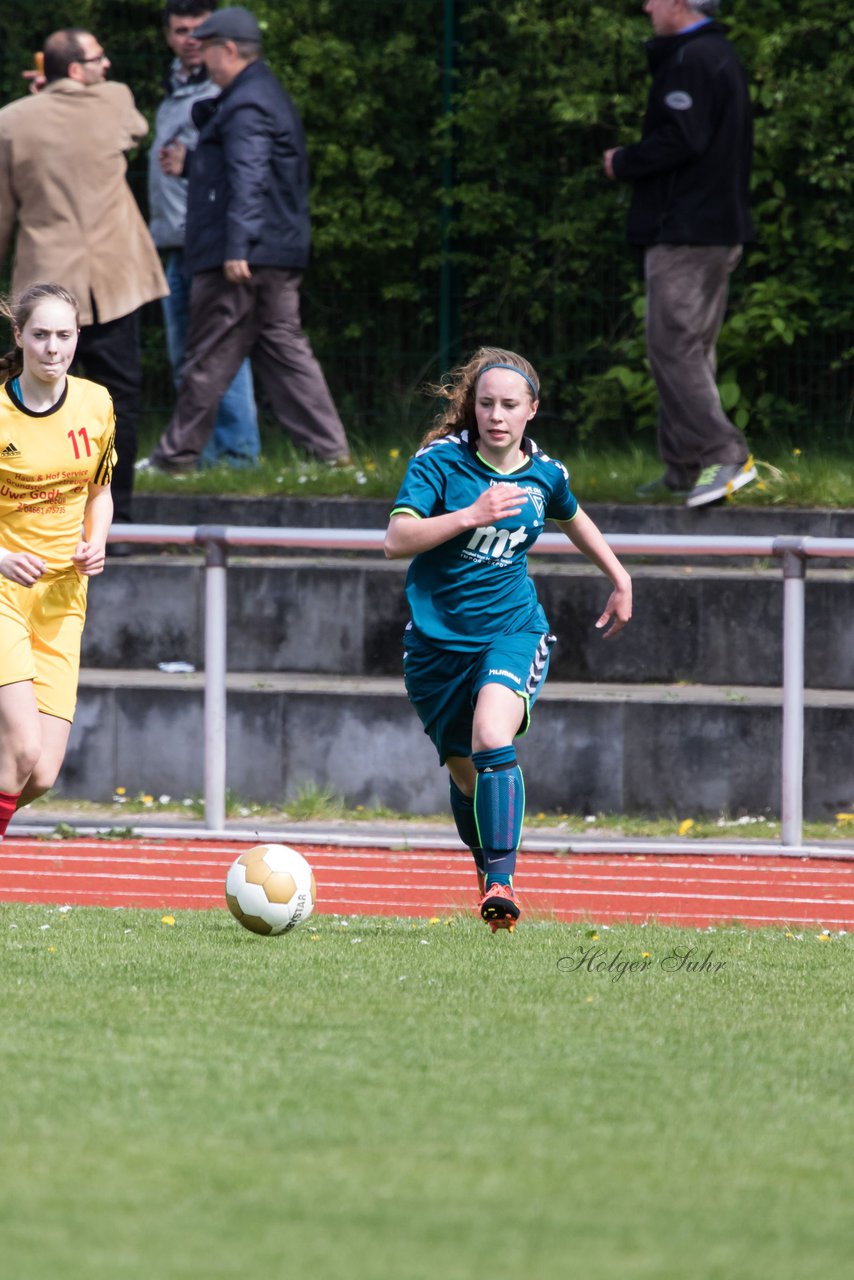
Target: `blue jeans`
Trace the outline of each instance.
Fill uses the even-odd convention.
[[[222,461],[236,466],[256,464],[260,453],[260,438],[250,359],[246,358],[221,398],[214,428],[201,456],[201,465],[212,465]],[[189,297],[191,280],[184,275],[182,250],[176,249],[168,252],[165,271],[171,294],[162,300],[168,354],[176,387],[179,383],[189,321]]]

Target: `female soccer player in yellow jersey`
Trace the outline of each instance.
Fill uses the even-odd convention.
[[[0,311],[10,320],[16,345],[0,362],[0,560],[0,839],[15,809],[44,793],[54,784],[64,758],[76,703],[80,652],[89,576],[104,570],[106,541],[113,513],[110,483],[114,462],[114,414],[110,396],[103,387],[67,374],[78,342],[79,312],[75,298],[57,284],[34,284],[13,303],[0,302]]]

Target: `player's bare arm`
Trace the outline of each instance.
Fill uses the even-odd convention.
[[[630,576],[609,546],[599,529],[580,507],[573,520],[559,523],[560,528],[577,548],[610,579],[614,588],[596,625],[600,629],[607,627],[602,638],[608,638],[620,632],[632,616],[632,584]]]
[[[101,573],[105,567],[106,543],[113,514],[113,505],[110,487],[90,484],[88,500],[84,514],[83,537],[78,544],[72,557],[73,562],[78,571],[85,576],[92,576]]]
[[[483,491],[472,505],[460,510],[422,519],[407,513],[397,513],[391,517],[385,539],[384,549],[386,557],[391,559],[408,557],[438,546],[461,533],[484,524],[490,524],[519,514],[526,499],[525,491],[515,484],[508,483],[491,486]]]

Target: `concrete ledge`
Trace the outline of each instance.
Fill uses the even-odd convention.
[[[680,503],[644,504],[597,503],[584,493],[578,495],[585,509],[603,531],[654,534],[709,535],[854,537],[854,511],[835,508],[752,507],[744,503],[689,509]],[[135,494],[134,519],[140,523],[184,525],[214,523],[265,526],[364,528],[385,528],[394,494],[386,500],[343,497],[258,497],[187,494]]]
[[[657,815],[780,814],[781,692],[756,686],[592,685],[549,682],[537,705],[531,732],[519,746],[531,809]],[[400,678],[262,672],[228,677],[228,787],[246,799],[280,804],[308,784],[335,790],[351,804],[384,805],[396,811],[431,815],[447,808],[447,778],[409,705]],[[163,676],[160,672],[83,671],[75,723],[58,793],[107,802],[117,786],[175,797],[199,796],[204,788],[203,676]],[[806,695],[804,817],[821,821],[854,807],[850,744],[854,735],[854,692],[812,689]]]

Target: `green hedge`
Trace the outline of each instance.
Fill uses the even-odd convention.
[[[535,361],[545,379],[545,414],[577,434],[653,429],[654,392],[644,360],[640,268],[624,241],[628,189],[603,178],[601,151],[637,137],[648,84],[643,44],[651,29],[639,6],[574,0],[290,0],[286,3],[251,2],[265,29],[268,57],[299,105],[306,124],[313,169],[314,256],[304,289],[306,321],[347,422],[369,431],[393,421],[416,428],[425,410],[416,389],[456,355],[485,340],[519,348]],[[850,435],[854,337],[850,261],[854,236],[854,95],[850,77],[854,40],[851,7],[840,0],[806,0],[794,10],[787,0],[730,0],[721,14],[750,74],[756,109],[755,215],[759,233],[733,283],[733,306],[720,343],[720,374],[725,404],[752,436],[837,441]],[[33,15],[0,17],[4,56],[0,87],[4,100],[21,92],[20,69],[48,31],[68,23],[93,27],[114,60],[114,75],[130,83],[144,112],[153,113],[166,60],[159,28],[159,0],[75,0],[40,4]],[[148,322],[152,380],[161,372],[159,321],[153,311]],[[144,156],[132,166],[132,180],[144,204]]]

